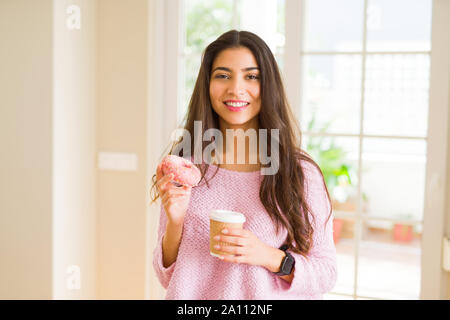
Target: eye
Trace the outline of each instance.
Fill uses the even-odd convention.
[[[214,77],[218,79],[223,79],[229,77],[225,74],[219,74]]]
[[[252,80],[257,80],[260,78],[258,77],[260,76],[256,75],[251,74],[253,75],[248,75],[248,77]]]

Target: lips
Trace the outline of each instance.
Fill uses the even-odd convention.
[[[224,100],[224,105],[231,111],[237,112],[242,110],[246,108],[250,103],[246,101],[238,100],[226,100],[225,102]],[[232,105],[230,104],[234,104],[234,106]]]

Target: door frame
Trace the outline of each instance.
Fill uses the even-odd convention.
[[[146,171],[147,191],[151,186],[152,176],[156,172],[156,168],[164,152],[168,151],[171,134],[177,127],[177,106],[181,101],[183,80],[183,76],[179,58],[183,37],[179,36],[183,34],[183,0],[148,0],[148,56],[149,60],[147,74],[148,85],[147,110],[147,156]],[[150,206],[150,193],[146,191],[146,255],[145,272],[146,276],[145,293],[146,299],[164,299],[165,291],[158,280],[152,266],[153,252],[157,244],[157,236],[160,213],[160,200]]]
[[[444,0],[433,0],[432,17],[432,38],[430,68],[430,88],[427,145],[427,158],[425,188],[421,267],[421,299],[447,299],[448,274],[442,268],[442,241],[446,233],[445,226],[447,211],[446,205],[447,179],[448,150],[450,94],[450,38],[448,34],[450,27],[450,1]]]

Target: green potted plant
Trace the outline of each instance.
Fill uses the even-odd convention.
[[[346,159],[347,152],[341,147],[337,145],[333,137],[325,137],[320,135],[318,136],[310,136],[306,146],[306,150],[309,154],[317,163],[320,167],[324,176],[325,181],[332,198],[340,202],[345,202],[354,196],[350,190],[354,186],[356,178],[356,172],[352,164],[349,163]],[[312,132],[325,133],[333,121],[332,120],[317,128],[316,119],[316,112],[314,111],[307,127],[308,132]],[[329,143],[325,141],[329,139]],[[339,187],[339,191],[335,189]]]

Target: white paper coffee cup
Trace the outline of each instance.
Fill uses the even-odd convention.
[[[220,232],[225,228],[243,228],[243,225],[246,220],[245,216],[241,213],[233,211],[227,210],[222,210],[218,209],[210,212],[209,218],[210,220],[210,255],[217,257],[221,255],[230,255],[230,253],[223,252],[214,248],[214,245],[218,244],[221,246],[231,246],[235,245],[225,242],[217,241],[212,238],[217,235],[224,235]]]

